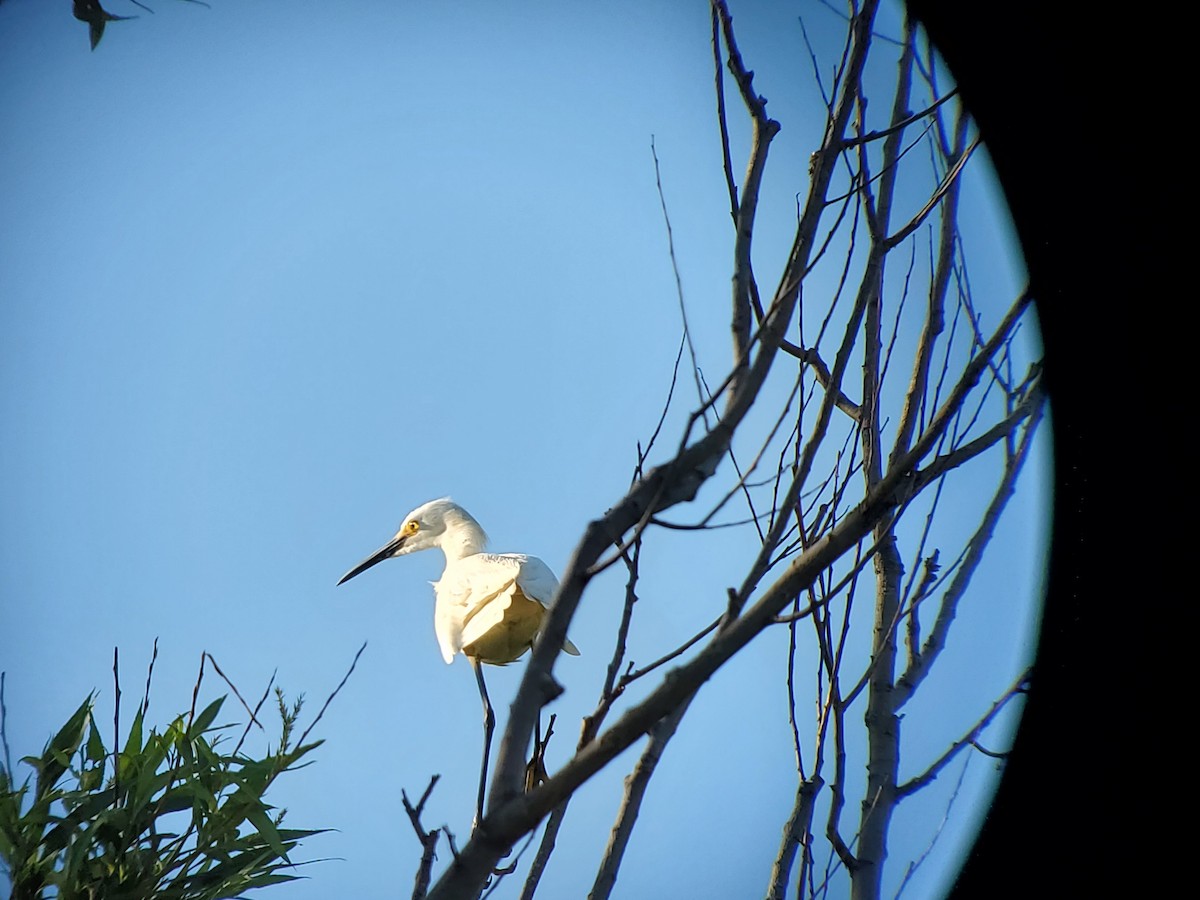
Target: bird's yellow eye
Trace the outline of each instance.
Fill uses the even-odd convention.
[[[415,534],[419,529],[419,523],[415,520],[410,520],[404,524],[403,532],[408,535]]]

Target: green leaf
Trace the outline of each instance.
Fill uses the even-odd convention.
[[[329,832],[333,829],[289,829],[279,828],[278,832],[282,840],[286,843],[297,843],[302,840],[315,835]]]
[[[60,752],[64,752],[70,755],[76,751],[81,743],[83,727],[88,718],[92,705],[94,694],[86,699],[63,727],[50,742],[48,749]]]
[[[284,883],[296,880],[302,880],[302,876],[298,876],[282,874],[277,874],[270,872],[250,878],[246,884],[244,889],[249,889]]]
[[[70,823],[65,821],[61,821],[48,832],[39,844],[47,856],[53,856],[66,847],[72,830]]]
[[[199,736],[209,729],[219,712],[227,696],[222,696],[211,703],[198,715],[194,721],[190,730],[194,736]]]
[[[104,772],[102,766],[92,766],[80,772],[79,779],[80,790],[84,792],[92,792],[102,785]]]
[[[215,795],[210,791],[208,787],[198,780],[194,780],[189,783],[189,787],[195,795],[195,800],[202,805],[203,809],[206,813],[211,813],[216,811],[219,807],[219,803]]]
[[[54,788],[69,766],[71,757],[78,749],[82,741],[84,725],[89,717],[94,695],[89,696],[48,744],[39,762],[35,767],[37,774],[35,796],[41,798]]]
[[[220,771],[222,765],[220,756],[213,752],[207,741],[200,737],[195,737],[193,745],[199,765],[207,770],[214,771]]]
[[[246,817],[254,825],[258,832],[276,854],[287,861],[287,851],[274,824],[267,815],[265,809],[259,805],[253,805],[247,812]]]
[[[72,816],[81,821],[90,821],[114,802],[115,790],[112,786],[103,790],[92,793],[88,798],[80,803],[72,812]]]
[[[169,791],[159,800],[157,807],[161,814],[179,811],[191,808],[198,798],[199,793],[193,784],[184,784]]]
[[[166,758],[170,743],[163,737],[152,731],[143,751],[144,765],[152,771],[157,771],[161,764]]]
[[[107,752],[100,734],[93,719],[91,723],[90,731],[86,747],[87,758],[90,762],[97,763],[102,763],[106,758]]]
[[[171,779],[170,771],[158,772],[164,758],[158,752],[158,748],[151,745],[158,741],[157,736],[152,736],[151,740],[147,742],[147,749],[139,763],[139,767],[135,792],[131,802],[134,807],[141,807],[149,803],[154,796],[166,788]]]
[[[144,710],[139,708],[131,725],[129,733],[123,753],[134,757],[139,756],[143,748],[143,720]]]

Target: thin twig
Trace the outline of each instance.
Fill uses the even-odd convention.
[[[197,701],[203,678],[207,657],[207,652],[202,650],[201,654],[198,675],[193,687],[191,703],[187,724],[189,730],[194,720]]]
[[[364,641],[355,656],[348,670],[338,685],[326,700],[314,720],[302,734],[297,744],[298,747],[304,746],[304,740],[321,719],[332,701],[337,695],[346,683],[353,672],[360,657],[366,648],[368,642]]]
[[[756,524],[771,515],[769,511],[742,519],[715,523],[703,521],[695,523],[678,523],[656,517],[651,518],[651,524],[670,530],[687,531],[702,531],[741,527],[752,524]]]
[[[643,475],[643,465],[655,443],[660,433],[668,413],[677,383],[679,367],[684,349],[688,339],[686,329],[684,329],[674,363],[666,400],[659,418],[649,440],[643,449],[639,444],[638,451],[638,463],[635,474],[635,480]]]
[[[1010,751],[993,751],[988,749],[983,746],[976,740],[971,740],[970,745],[984,755],[999,760],[1006,760],[1010,755]]]
[[[842,146],[847,149],[866,143],[875,141],[901,131],[908,126],[931,114],[939,107],[958,94],[958,89],[954,88],[926,108],[884,129],[871,132],[844,140]]]
[[[731,216],[736,226],[738,215],[738,202],[737,189],[733,174],[724,95],[723,70],[721,59],[718,9],[714,3],[711,8],[712,48],[713,52],[718,123],[720,131],[724,174],[729,195]]]
[[[753,298],[757,298],[757,288],[753,273],[751,254],[755,216],[770,143],[780,129],[780,124],[766,115],[766,100],[755,92],[752,85],[753,73],[745,68],[732,28],[732,17],[724,0],[711,0],[712,8],[721,25],[729,59],[728,64],[753,123],[750,156],[741,197],[736,210],[731,328],[733,336],[733,378],[730,383],[731,398],[736,395],[739,383],[749,363],[750,345],[750,312]]]
[[[728,66],[740,91],[745,106],[754,119],[765,123],[768,119],[766,111],[767,100],[756,93],[753,87],[754,72],[747,69],[742,59],[732,27],[733,19],[724,0],[712,0],[713,9],[718,13],[729,58]]]
[[[0,670],[0,742],[3,746],[5,771],[11,783],[13,773],[10,750],[7,738],[6,726],[7,722],[7,711],[5,697],[5,686],[6,672]]]
[[[1031,670],[1026,668],[1006,691],[992,705],[988,712],[984,715],[961,737],[957,740],[922,773],[895,787],[897,798],[906,797],[920,790],[934,780],[945,766],[965,747],[972,746],[982,732],[1015,696],[1027,693],[1029,686]]]
[[[531,844],[537,832],[531,831],[522,845],[517,851],[511,863],[507,866],[494,868],[491,874],[495,879],[483,894],[480,900],[485,900],[495,892],[505,877],[514,873],[519,865],[521,858]]]
[[[938,187],[922,209],[905,225],[894,234],[885,239],[884,244],[889,248],[897,245],[910,235],[937,206],[946,193],[957,179],[966,163],[980,143],[978,136],[966,149],[947,174],[944,180]]]
[[[149,702],[149,695],[154,667],[158,654],[158,638],[156,635],[153,645],[152,659],[149,663],[142,707],[142,711],[143,717],[148,712]]]
[[[675,281],[678,301],[684,333],[691,361],[698,398],[703,402],[704,396],[699,376],[699,364],[688,321],[681,276],[679,270],[674,246],[673,233],[661,180],[660,166],[653,135],[651,141],[651,148],[654,165],[656,184],[667,235],[668,249]]]
[[[679,647],[669,653],[646,666],[636,670],[632,670],[632,664],[618,684],[618,690],[623,690],[628,685],[681,655],[719,626],[726,617],[724,613]]]
[[[113,664],[113,672],[115,696],[114,701],[114,717],[113,721],[114,735],[113,751],[114,755],[114,806],[119,803],[120,785],[119,781],[121,744],[119,727],[121,692],[119,677],[119,648],[114,645]]]
[[[413,900],[422,900],[426,895],[431,878],[432,866],[436,858],[436,848],[439,832],[437,828],[427,832],[422,825],[420,819],[425,805],[434,787],[440,778],[440,774],[434,774],[415,807],[411,803],[404,790],[401,791],[402,803],[422,847],[422,854],[414,882]]]
[[[278,669],[274,670],[266,688],[262,696],[256,705],[235,747],[232,755],[236,757],[238,752],[243,745],[256,719],[258,713],[268,697],[275,680]]]
[[[929,843],[920,856],[906,867],[905,875],[895,894],[897,900],[901,896],[911,877],[930,855],[942,833],[949,819],[952,808],[960,792],[971,759],[969,755],[964,758],[964,764],[946,805],[943,815]]]
[[[207,653],[208,660],[218,674],[230,688],[241,703],[250,717],[250,721],[264,731],[266,730],[259,721],[255,718],[254,713],[237,688],[221,669],[219,665],[211,653]]]

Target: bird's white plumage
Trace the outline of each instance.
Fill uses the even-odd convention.
[[[541,559],[522,554],[477,553],[455,561],[449,561],[441,579],[433,585],[436,597],[435,629],[443,657],[448,664],[463,647],[469,647],[493,629],[500,626],[517,597],[513,587],[545,608],[558,586],[557,578]]]
[[[541,559],[523,554],[498,554],[483,552],[488,538],[476,520],[460,506],[445,498],[425,503],[406,516],[392,541],[343,577],[343,581],[384,559],[435,547],[443,551],[447,564],[441,578],[433,584],[435,595],[435,632],[444,661],[450,664],[459,652],[480,661],[501,666],[520,657],[533,643],[541,629],[545,611],[558,586],[558,579]],[[563,652],[578,656],[578,649],[567,639]]]

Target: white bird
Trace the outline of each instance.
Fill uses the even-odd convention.
[[[448,665],[459,652],[467,657],[475,673],[484,711],[484,748],[477,802],[476,823],[481,819],[494,719],[480,664],[505,665],[521,657],[533,644],[541,630],[548,604],[558,587],[558,579],[541,559],[523,554],[483,553],[488,539],[480,524],[463,508],[446,497],[425,503],[408,514],[391,540],[340,578],[339,585],[386,559],[433,548],[442,549],[446,564],[441,579],[433,584],[436,599],[434,625],[442,656]],[[580,653],[569,638],[562,649],[572,656]]]

